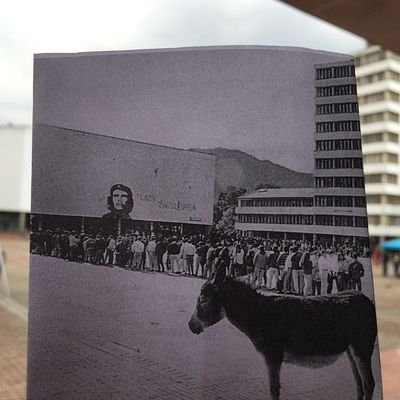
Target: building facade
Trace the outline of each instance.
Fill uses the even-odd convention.
[[[370,236],[373,243],[387,238],[400,236],[400,189],[399,185],[400,171],[399,159],[400,155],[399,137],[400,133],[400,57],[390,51],[384,50],[378,46],[371,46],[355,55],[355,59],[363,151]]]
[[[0,231],[24,231],[28,225],[28,216],[30,211],[31,189],[31,163],[32,142],[31,127],[23,125],[5,125],[0,127],[0,186],[1,190],[0,203]]]
[[[315,65],[315,114],[313,187],[301,189],[268,189],[240,197],[237,209],[237,229],[244,234],[307,240],[322,242],[350,242],[366,245],[368,241],[368,226],[366,210],[360,130],[354,65],[347,63]]]

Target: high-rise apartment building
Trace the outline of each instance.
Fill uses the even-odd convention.
[[[363,149],[363,154],[370,236],[373,242],[387,238],[400,236],[400,166],[399,162],[400,152],[399,136],[400,132],[400,56],[376,46],[371,46],[355,55],[356,74],[357,78],[359,108]]]

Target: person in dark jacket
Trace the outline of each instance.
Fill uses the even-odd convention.
[[[274,290],[276,290],[277,287],[276,287],[279,276],[278,259],[280,254],[277,246],[275,246],[273,250],[273,253],[269,255],[267,265],[267,274],[266,272],[267,280],[266,278],[267,285],[267,289]]]
[[[306,252],[303,259],[302,265],[304,281],[304,288],[303,292],[304,296],[309,296],[312,292],[312,280],[313,264],[310,258],[310,253]]]
[[[96,251],[95,264],[104,264],[104,254],[106,247],[106,242],[104,238],[100,235],[97,235],[96,240]]]
[[[171,273],[180,273],[179,267],[180,259],[179,260],[180,248],[181,247],[177,242],[177,238],[173,237],[172,241],[167,247],[169,263],[170,263]]]
[[[163,261],[163,257],[165,253],[167,250],[167,246],[163,238],[161,236],[157,242],[155,252],[156,254],[158,271],[160,272],[164,272],[165,271],[165,267]]]
[[[299,251],[297,247],[296,246],[293,250],[294,253],[291,259],[292,270],[292,274],[294,290],[297,294],[301,294],[302,292],[303,272],[302,267],[300,264],[301,259],[303,254]]]
[[[362,264],[358,261],[358,255],[354,253],[353,257],[354,261],[349,265],[349,275],[352,289],[356,289],[360,291],[362,290],[361,279],[364,275],[364,268]]]
[[[207,257],[207,253],[209,248],[209,246],[201,241],[200,241],[197,246],[197,251],[196,249],[197,255],[197,262],[196,267],[195,276],[198,276],[200,268],[201,268],[200,276],[204,276],[205,274],[205,266]]]
[[[225,242],[223,247],[219,253],[218,255],[218,259],[224,261],[224,264],[228,270],[229,271],[231,260],[229,247],[227,242]],[[219,263],[217,260],[217,264],[219,265]],[[217,266],[216,264],[216,268],[217,270]]]

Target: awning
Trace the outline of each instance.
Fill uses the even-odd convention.
[[[400,238],[395,238],[397,239],[392,239],[384,242],[380,244],[380,248],[385,250],[394,251],[400,251]]]

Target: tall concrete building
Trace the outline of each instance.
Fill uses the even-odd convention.
[[[400,132],[400,57],[392,52],[385,50],[378,46],[371,46],[355,55],[355,59],[363,149],[370,237],[373,244],[388,237],[400,237],[400,188],[399,184],[400,172],[400,166],[399,162],[400,150],[399,138]]]
[[[357,97],[355,73],[354,65],[350,63],[337,63],[314,66],[316,71],[315,77],[316,97],[314,167],[314,203],[315,225],[325,227],[325,235],[337,241],[349,241],[367,236],[367,225],[364,182]]]

